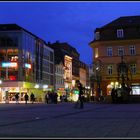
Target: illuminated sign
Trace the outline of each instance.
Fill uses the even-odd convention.
[[[31,69],[31,64],[25,63],[25,68]]]
[[[17,63],[15,62],[2,62],[2,67],[6,68],[7,67],[17,67]]]
[[[16,80],[16,76],[12,76],[14,75],[8,77],[10,78],[8,79],[12,80]]]
[[[79,94],[79,90],[74,90],[75,95],[76,94]]]
[[[48,88],[48,85],[43,85],[44,90],[46,88]]]

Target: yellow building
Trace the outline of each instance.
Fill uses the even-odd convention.
[[[98,61],[101,65],[101,69],[100,73],[101,77],[101,81],[100,83],[103,96],[110,95],[111,89],[114,87],[119,87],[121,83],[121,80],[117,78],[119,77],[118,72],[118,64],[121,63],[123,56],[123,62],[127,65],[128,69],[128,78],[124,80],[126,84],[131,86],[132,88],[132,93],[130,94],[136,95],[140,95],[140,31],[140,25],[140,16],[130,16],[126,17],[121,17],[100,28],[95,29],[95,37],[93,41],[91,41],[89,45],[90,45],[93,51],[93,64],[97,64]]]

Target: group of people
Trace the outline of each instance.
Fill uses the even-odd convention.
[[[58,96],[57,92],[54,92],[48,91],[45,96],[45,103],[49,104],[47,103],[53,103],[57,104],[58,100],[58,98],[57,100]]]
[[[83,87],[80,81],[78,79],[76,82],[76,85],[79,91],[79,95],[77,103],[75,104],[75,108],[78,108],[79,105],[79,108],[82,108],[80,109],[84,108],[84,97],[83,93],[84,95],[83,88]],[[57,104],[58,102],[58,96],[57,92],[53,92],[49,91],[45,94],[45,103],[49,104],[47,103],[52,103]],[[32,92],[30,95],[30,100],[32,104],[35,102],[35,96]],[[25,103],[26,105],[29,100],[29,96],[26,92],[24,96]],[[19,93],[15,94],[15,100],[18,105],[19,103]],[[62,101],[62,98],[60,98],[60,101]]]
[[[115,88],[117,89],[114,88],[112,89],[111,94],[112,99],[112,103],[127,103],[129,101],[129,97],[131,90],[131,88],[126,86],[125,86],[124,82],[121,87],[122,88]]]
[[[66,95],[62,94],[64,95],[60,95],[60,102],[64,102],[62,101],[67,102],[68,101],[67,97],[68,99],[67,94],[66,92]]]
[[[35,102],[35,96],[32,92],[30,95],[30,100],[32,104]],[[24,96],[25,102],[26,105],[29,100],[29,96],[26,92]],[[17,93],[16,92],[15,97],[16,104],[19,104],[19,93]]]

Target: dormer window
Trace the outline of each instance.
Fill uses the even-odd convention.
[[[117,38],[123,38],[124,36],[124,34],[123,29],[117,29]]]
[[[95,40],[99,40],[100,38],[100,32],[95,32]]]

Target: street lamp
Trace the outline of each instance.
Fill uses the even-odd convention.
[[[97,89],[98,93],[99,98],[101,95],[101,84],[102,78],[101,74],[102,66],[102,61],[100,59],[96,59],[94,63],[93,68],[95,76],[95,80],[97,84],[98,88],[97,86],[98,91]]]
[[[39,84],[37,84],[33,87],[37,89],[39,88]]]
[[[101,81],[102,77],[101,77],[100,73],[97,72],[96,79],[98,86],[98,90],[99,98],[101,95]]]
[[[128,79],[129,81],[128,74],[128,67],[126,63],[125,63],[123,59],[123,55],[121,55],[121,61],[118,65],[117,71],[118,73],[118,80],[119,82],[121,78],[121,84],[124,85],[125,84]]]
[[[130,85],[129,84],[131,83],[129,83],[131,79],[129,77],[129,69],[128,65],[124,62],[123,57],[123,55],[121,55],[121,61],[118,65],[117,71],[118,73],[118,82],[119,82],[121,78],[121,83],[120,81],[121,85],[121,89],[122,97],[123,101],[128,101],[130,92]],[[131,77],[131,73],[130,71],[130,75]]]

